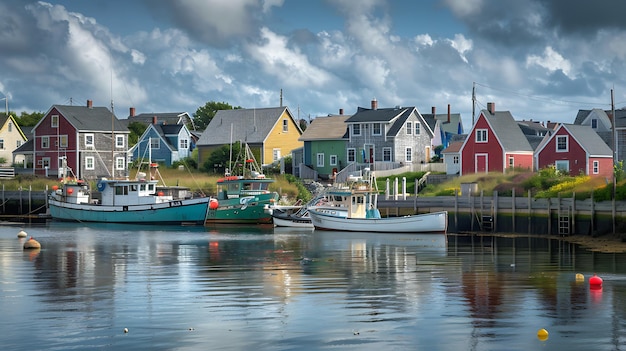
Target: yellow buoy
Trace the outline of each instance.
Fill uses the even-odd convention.
[[[40,249],[41,247],[40,243],[33,238],[31,237],[30,239],[25,242],[23,248],[26,249]]]
[[[545,341],[548,339],[549,335],[548,331],[547,330],[542,328],[537,333],[537,338],[541,341]]]
[[[20,230],[17,235],[18,238],[23,238],[27,236],[27,233],[25,231],[21,230]]]
[[[576,276],[576,281],[579,282],[584,282],[585,278],[583,274],[577,273]]]

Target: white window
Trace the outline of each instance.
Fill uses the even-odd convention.
[[[415,135],[419,135],[421,132],[421,124],[418,122],[416,122],[415,125]]]
[[[58,120],[59,116],[57,115],[52,115],[51,118],[51,127],[53,128],[57,128],[58,126]]]
[[[509,157],[508,159],[509,163],[508,161],[509,165],[508,164],[509,168],[514,168],[514,157]]]
[[[599,172],[599,161],[593,161],[593,174],[598,174]]]
[[[160,139],[158,138],[150,138],[150,141],[151,149],[160,149]]]
[[[405,160],[407,163],[411,163],[412,161],[412,149],[411,147],[407,147],[406,149],[405,156]]]
[[[85,147],[88,148],[93,148],[94,146],[94,134],[85,134]]]
[[[94,170],[95,168],[95,160],[93,156],[89,156],[85,157],[85,169],[88,170]]]
[[[569,173],[569,161],[567,160],[559,160],[555,161],[555,167],[557,170],[565,173]]]
[[[15,146],[19,148],[22,144],[22,141],[21,140],[17,140],[16,144],[18,144]]]
[[[117,157],[116,156],[115,161],[116,170],[124,170],[125,168],[125,158],[123,157]]]
[[[50,144],[49,140],[49,136],[43,136],[41,140],[41,147],[44,148],[49,148]]]
[[[374,123],[372,126],[372,135],[378,135],[378,136],[382,135],[382,132],[381,123]]]
[[[487,129],[477,129],[476,132],[475,137],[476,135],[476,143],[484,143],[488,142],[488,134]]]
[[[324,167],[324,153],[317,153],[317,167]]]
[[[13,124],[14,123],[10,122],[8,124],[8,132],[12,132],[12,128]]]
[[[42,168],[49,168],[50,166],[50,157],[44,157],[40,160],[43,162],[41,162],[42,164]]]
[[[179,149],[187,149],[188,147],[188,139],[180,139],[179,145],[180,143]]]
[[[116,147],[119,148],[124,148],[124,135],[116,135],[115,137],[116,143]]]
[[[356,160],[356,152],[355,148],[348,148],[347,151],[347,161],[350,162],[355,162]]]
[[[62,148],[67,148],[68,146],[68,136],[66,135],[60,135],[59,138],[59,146]]]
[[[383,161],[386,162],[391,162],[392,158],[391,149],[392,151],[391,147],[383,147],[382,151],[383,153]]]
[[[4,150],[4,139],[0,139],[0,149]]]
[[[361,134],[361,125],[359,124],[353,124],[352,127],[352,131],[354,136],[360,136]]]
[[[283,121],[283,132],[288,132],[288,121],[289,120],[285,119]]]
[[[411,135],[413,131],[413,127],[412,122],[406,122],[406,133],[407,135]]]
[[[556,136],[556,152],[567,152],[568,150],[568,136],[566,135],[562,135],[564,136]]]
[[[459,156],[457,155],[456,154],[453,158],[453,162],[454,164],[458,164],[459,162]]]
[[[281,157],[281,149],[279,148],[274,148],[273,151],[273,162],[279,161]]]
[[[337,161],[338,159],[337,155],[330,155],[329,162],[330,166],[335,166],[337,165]]]

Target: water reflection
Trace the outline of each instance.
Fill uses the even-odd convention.
[[[625,339],[626,308],[626,267],[624,254],[599,254],[555,239],[533,238],[351,233],[247,227],[210,228],[194,227],[154,227],[119,225],[90,226],[57,222],[25,229],[43,244],[41,251],[24,251],[16,235],[20,227],[0,226],[0,305],[3,349],[67,349],[71,348],[158,349],[195,349],[209,345],[214,349],[301,349],[304,345],[311,349],[404,349],[419,346],[424,349],[524,350],[546,346],[553,350],[613,350]],[[589,277],[594,271],[606,279],[601,290],[590,290],[587,281],[575,281],[576,272]],[[538,328],[548,328],[551,337],[543,343],[535,338]],[[126,336],[121,332],[125,327],[131,330]]]

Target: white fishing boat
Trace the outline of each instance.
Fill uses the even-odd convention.
[[[335,192],[331,194],[341,196],[345,205],[345,212],[340,215],[330,213],[322,209],[310,208],[308,212],[315,229],[346,231],[389,233],[446,233],[448,221],[447,211],[442,211],[424,214],[399,217],[391,217],[381,218],[377,205],[378,192],[373,174],[366,170],[369,179],[365,181],[360,177],[356,178],[348,187],[340,192]]]
[[[287,227],[314,228],[309,215],[309,210],[315,208],[320,212],[342,217],[347,217],[347,204],[348,198],[343,190],[338,190],[330,189],[323,192],[304,205],[295,207],[278,205],[268,207],[267,211],[271,214],[274,225],[278,227]]]

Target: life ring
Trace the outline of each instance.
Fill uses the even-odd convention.
[[[102,192],[106,187],[106,182],[105,182],[101,180],[100,179],[97,183],[97,187],[98,191]]]

